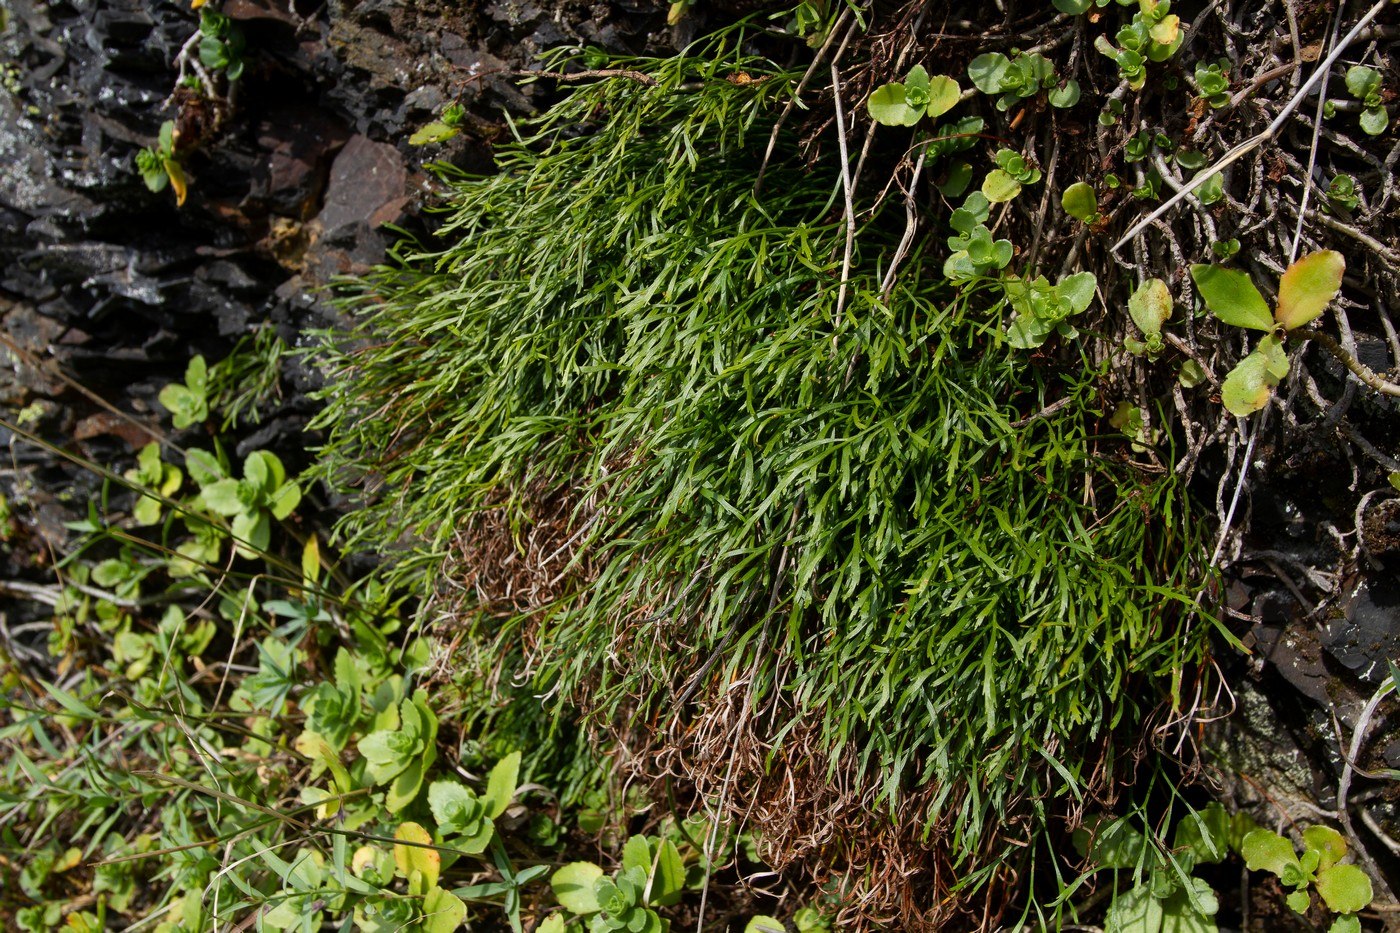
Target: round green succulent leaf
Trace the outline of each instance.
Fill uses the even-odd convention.
[[[1350,864],[1336,864],[1318,873],[1316,884],[1317,891],[1329,908],[1335,913],[1355,913],[1368,905],[1374,896],[1370,879],[1360,868]]]
[[[922,106],[915,106],[908,100],[905,85],[898,83],[892,83],[882,86],[873,92],[867,102],[867,108],[871,118],[882,125],[895,126],[913,126],[922,118],[924,111]]]

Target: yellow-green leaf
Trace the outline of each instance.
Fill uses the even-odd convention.
[[[885,85],[875,90],[867,100],[867,108],[873,120],[880,124],[892,126],[914,126],[922,118],[924,110],[908,105],[905,86],[898,82]]]
[[[1096,214],[1098,209],[1096,195],[1092,186],[1086,182],[1080,181],[1069,186],[1062,195],[1062,206],[1065,211],[1080,221],[1087,222]]]
[[[321,568],[321,560],[318,537],[313,532],[307,540],[303,548],[301,559],[301,566],[304,582],[310,585],[315,585],[319,579]]]
[[[1338,864],[1318,873],[1316,884],[1317,891],[1329,908],[1336,913],[1355,913],[1368,905],[1374,896],[1370,879],[1361,869],[1349,864]]]
[[[1208,264],[1191,265],[1191,275],[1205,303],[1211,312],[1224,323],[1267,332],[1273,329],[1274,319],[1265,300],[1248,276],[1242,272]]]
[[[426,769],[424,759],[418,759],[413,761],[401,772],[394,777],[385,794],[385,807],[391,813],[395,813],[412,803],[416,798],[421,787],[423,776]]]
[[[1170,45],[1176,41],[1180,30],[1180,21],[1177,15],[1167,15],[1163,20],[1152,27],[1149,31],[1154,42],[1163,45]]]
[[[423,923],[424,933],[451,933],[459,928],[465,918],[466,908],[464,902],[455,895],[441,888],[432,888],[424,898],[423,907],[424,914]]]
[[[1020,182],[1002,169],[992,169],[984,180],[981,191],[991,203],[1002,203],[1012,200],[1020,193],[1022,186]]]
[[[516,751],[501,759],[488,775],[486,791],[482,798],[488,818],[494,819],[505,812],[517,789],[519,767],[522,753]]]
[[[668,907],[679,902],[685,888],[686,872],[685,866],[678,849],[671,840],[661,840],[657,856],[655,869],[652,874],[650,902]]]
[[[1280,877],[1286,868],[1298,866],[1298,861],[1291,842],[1278,834],[1265,829],[1255,829],[1244,836],[1239,848],[1249,870],[1264,870]]]
[[[452,138],[459,134],[458,129],[441,122],[432,122],[421,128],[412,134],[409,139],[409,145],[419,146],[442,142]]]
[[[939,74],[934,76],[929,80],[927,112],[928,116],[935,118],[945,113],[958,103],[961,93],[961,89],[956,80],[948,76]]]
[[[1173,302],[1170,292],[1165,282],[1160,279],[1152,278],[1142,283],[1131,295],[1128,304],[1129,314],[1144,335],[1151,336],[1160,334],[1161,328],[1171,315]]]
[[[603,876],[603,870],[598,865],[586,862],[573,862],[563,866],[556,871],[551,878],[551,886],[556,897],[560,904],[573,913],[581,915],[595,913],[601,909],[600,905],[594,891],[595,882]]]
[[[1275,320],[1288,330],[1304,326],[1317,318],[1339,292],[1345,268],[1345,260],[1341,254],[1332,250],[1322,250],[1303,257],[1290,265],[1281,278]]]
[[[187,194],[187,181],[182,167],[179,162],[171,159],[162,159],[162,166],[170,179],[171,186],[175,194],[178,206],[184,206]]]
[[[1347,843],[1341,833],[1327,826],[1314,825],[1306,828],[1302,834],[1305,849],[1319,852],[1319,869],[1324,870],[1338,863],[1347,853]]]
[[[1241,418],[1265,407],[1275,387],[1288,372],[1288,360],[1282,349],[1281,341],[1271,336],[1261,339],[1259,347],[1238,364],[1227,376],[1222,387],[1222,400],[1227,410]]]
[[[405,822],[399,826],[395,833],[395,838],[404,842],[422,844],[418,845],[394,844],[394,860],[399,872],[406,877],[410,877],[415,870],[421,873],[427,889],[431,889],[437,885],[441,866],[441,855],[437,850],[423,847],[434,843],[432,837],[424,827],[414,822]]]

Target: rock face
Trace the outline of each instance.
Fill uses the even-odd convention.
[[[488,4],[378,0],[316,4],[293,0],[227,0],[219,6],[247,36],[245,74],[224,101],[208,101],[178,87],[180,52],[198,31],[199,13],[172,0],[99,0],[93,4],[11,0],[0,55],[6,63],[0,97],[0,308],[21,352],[57,366],[121,412],[156,421],[158,387],[179,377],[190,355],[222,358],[237,338],[271,324],[292,342],[302,330],[333,319],[318,290],[333,278],[380,262],[394,235],[385,225],[409,223],[432,186],[422,163],[442,159],[469,170],[488,171],[501,108],[528,113],[546,90],[516,83],[511,72],[535,66],[539,51],[564,44],[635,53],[665,40],[663,6],[653,3],[601,5],[565,0]],[[30,426],[107,464],[126,456],[145,436],[97,431],[96,404],[53,375],[26,375],[16,354],[3,349],[10,378],[0,387],[9,415],[37,402],[46,415]],[[156,141],[163,120],[175,120],[190,193],[179,207],[170,188],[152,194],[135,168],[135,154]],[[300,449],[307,373],[292,372],[302,379],[256,438],[259,444]],[[468,129],[448,144],[418,149],[406,138],[456,100],[469,108]],[[85,489],[81,470],[69,469],[48,484]],[[61,520],[45,532],[63,537]]]

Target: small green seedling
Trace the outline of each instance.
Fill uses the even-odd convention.
[[[138,453],[137,466],[122,475],[140,489],[152,491],[168,499],[178,491],[183,481],[183,472],[177,467],[161,460],[159,443],[153,442],[148,444]],[[137,524],[143,526],[154,525],[160,521],[162,501],[154,496],[142,493],[133,507],[132,515]]]
[[[230,519],[235,548],[241,556],[249,557],[266,550],[270,542],[271,521],[286,519],[300,502],[301,494],[298,485],[287,478],[284,466],[276,455],[266,451],[256,451],[244,458],[243,479],[222,478],[202,486],[200,499],[212,511]]]
[[[1343,209],[1347,211],[1354,211],[1359,205],[1360,201],[1355,179],[1350,175],[1343,173],[1334,177],[1328,187],[1326,194],[1329,206]]]
[[[997,97],[996,107],[1003,112],[1020,100],[1032,97],[1044,90],[1048,92],[1047,98],[1053,107],[1068,108],[1078,102],[1080,91],[1078,84],[1072,79],[1061,84],[1055,76],[1052,63],[1039,53],[1015,53],[1013,57],[994,52],[980,55],[971,61],[968,67],[968,74],[974,85],[982,92]]]
[[[438,831],[454,848],[469,854],[477,854],[486,850],[494,835],[494,820],[504,814],[517,790],[521,752],[514,752],[497,763],[488,776],[486,792],[480,797],[471,789],[453,780],[441,780],[431,783],[428,792],[429,806],[438,825]]]
[[[1224,198],[1223,175],[1218,171],[1213,171],[1195,188],[1195,195],[1203,205],[1209,205],[1217,203]]]
[[[1340,290],[1346,262],[1339,252],[1324,250],[1300,258],[1285,271],[1279,282],[1277,306],[1271,314],[1267,303],[1246,273],[1213,265],[1199,264],[1191,266],[1191,275],[1208,309],[1225,324],[1266,332],[1258,346],[1229,373],[1222,388],[1222,402],[1231,413],[1243,417],[1261,409],[1268,403],[1274,389],[1288,373],[1289,362],[1283,346],[1288,332],[1303,327],[1317,318]]]
[[[1130,403],[1123,402],[1118,404],[1109,418],[1110,425],[1132,439],[1131,448],[1136,453],[1143,453],[1159,439],[1161,432],[1148,427],[1146,416],[1141,408]]]
[[[337,651],[334,661],[334,682],[323,681],[303,699],[302,704],[308,715],[307,730],[322,738],[337,753],[344,749],[351,735],[363,717],[361,697],[361,675],[352,655],[342,647]]]
[[[1227,261],[1234,256],[1238,254],[1241,247],[1240,241],[1236,238],[1227,238],[1229,239],[1212,241],[1210,245],[1212,251],[1215,256],[1222,261]]]
[[[1187,359],[1183,362],[1178,371],[1178,382],[1185,388],[1193,388],[1206,380],[1206,373],[1202,366],[1194,360]]]
[[[453,103],[443,110],[438,121],[431,122],[413,133],[408,140],[410,145],[421,146],[446,141],[460,134],[460,127],[466,117],[466,109],[459,103]]]
[[[1221,60],[1220,62],[1208,64],[1204,62],[1198,62],[1195,67],[1194,75],[1196,83],[1201,95],[1212,108],[1218,109],[1226,106],[1230,102],[1228,68],[1228,60]]]
[[[172,413],[174,427],[181,429],[203,422],[209,418],[208,397],[208,373],[206,363],[202,356],[196,355],[187,365],[184,384],[172,383],[163,387],[158,396],[159,403]]]
[[[1328,827],[1317,825],[1308,827],[1302,832],[1303,852],[1299,857],[1292,842],[1279,834],[1265,829],[1255,829],[1245,836],[1240,847],[1249,870],[1265,870],[1277,876],[1283,885],[1293,889],[1286,899],[1288,906],[1299,914],[1306,913],[1312,903],[1311,891],[1315,890],[1329,909],[1336,915],[1328,933],[1358,933],[1361,929],[1356,913],[1371,903],[1373,892],[1370,879],[1360,868],[1340,862],[1347,852],[1347,843],[1340,833]]]
[[[413,801],[417,795],[425,775],[436,756],[437,717],[428,706],[426,691],[418,690],[412,698],[403,700],[385,728],[370,733],[357,743],[357,749],[366,761],[366,774],[375,785],[388,784],[384,805],[390,813],[398,812]]]
[[[1174,154],[1175,161],[1182,169],[1196,173],[1197,178],[1206,171],[1212,172],[1195,189],[1195,196],[1205,205],[1213,204],[1224,198],[1224,176],[1218,171],[1213,171],[1207,168],[1208,161],[1204,153],[1194,150],[1181,150]],[[1164,148],[1170,148],[1172,142],[1164,136],[1159,136],[1153,141]]]
[[[1023,186],[1037,183],[1042,177],[1040,170],[1027,162],[1024,156],[1010,149],[1000,149],[994,157],[998,167],[990,171],[984,180],[981,191],[991,203],[1002,203],[1014,199],[1020,192]]]
[[[1122,101],[1116,98],[1110,98],[1105,104],[1098,117],[1098,123],[1103,126],[1111,126],[1116,125],[1123,115],[1125,107]]]
[[[601,866],[587,862],[575,862],[562,866],[551,876],[551,885],[557,899],[567,912],[587,920],[589,933],[611,933],[616,930],[631,933],[664,933],[671,925],[652,908],[677,904],[685,887],[686,870],[676,845],[668,840],[651,837],[634,836],[625,844],[621,868],[612,876],[605,875]],[[554,914],[540,928],[541,933],[562,933],[569,925],[564,915]]]
[[[990,213],[990,201],[981,191],[973,191],[965,198],[963,206],[954,210],[949,223],[958,234],[947,239],[948,246],[953,252],[944,263],[944,274],[950,281],[961,282],[1005,268],[1013,257],[1012,243],[1005,239],[993,240],[991,232],[985,223]]]
[[[936,163],[948,156],[968,149],[974,146],[985,125],[981,117],[965,117],[940,126],[933,137],[923,142],[928,163]],[[939,190],[949,198],[960,197],[965,193],[973,177],[973,165],[964,158],[949,162],[945,180],[938,184]]]
[[[182,206],[187,197],[187,180],[178,154],[175,150],[175,125],[173,121],[165,121],[160,128],[157,145],[153,148],[144,148],[138,151],[135,158],[137,168],[148,189],[157,194],[169,185],[175,193],[178,206]]]
[[[1347,69],[1345,80],[1348,91],[1354,98],[1362,103],[1363,107],[1360,118],[1360,127],[1369,135],[1379,135],[1385,131],[1389,122],[1389,116],[1381,95],[1382,81],[1380,73],[1374,68],[1358,65]]]
[[[236,81],[244,74],[245,66],[243,58],[246,43],[241,28],[227,15],[205,8],[201,9],[199,55],[201,63],[210,70],[222,70],[229,81]]]
[[[1092,186],[1086,182],[1081,181],[1070,185],[1063,194],[1061,201],[1063,209],[1070,215],[1087,224],[1093,224],[1100,219],[1097,198]]]
[[[896,126],[914,126],[925,116],[936,118],[951,109],[958,101],[962,89],[953,78],[941,74],[930,77],[922,65],[915,65],[906,76],[904,81],[889,83],[875,90],[867,101],[867,107],[872,119],[883,125]]]
[[[1144,160],[1149,156],[1154,145],[1163,150],[1170,152],[1174,147],[1173,141],[1165,133],[1155,133],[1150,130],[1144,129],[1126,141],[1124,147],[1124,160],[1130,163]]]
[[[1125,338],[1124,345],[1128,352],[1136,356],[1146,355],[1150,359],[1156,359],[1162,352],[1165,346],[1162,336],[1162,327],[1171,316],[1173,305],[1171,294],[1165,282],[1156,278],[1151,278],[1141,284],[1129,298],[1128,307],[1129,315],[1144,336],[1141,341],[1131,337]]]
[[[1092,272],[1082,272],[1065,277],[1052,286],[1043,275],[1028,281],[1012,275],[1004,280],[1005,293],[1016,314],[1007,330],[1007,344],[1018,349],[1029,349],[1041,346],[1055,332],[1066,338],[1076,337],[1077,331],[1069,322],[1069,318],[1086,311],[1095,294],[1096,278]]]

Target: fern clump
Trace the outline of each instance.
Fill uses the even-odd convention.
[[[1086,749],[1161,696],[1129,685],[1178,672],[1199,655],[1203,626],[1178,629],[1197,532],[1174,477],[1141,475],[1102,415],[1098,364],[1072,341],[1051,366],[1007,349],[1000,327],[1005,291],[948,284],[936,241],[914,251],[888,289],[883,279],[904,222],[867,209],[846,269],[839,166],[774,159],[755,195],[764,149],[797,78],[718,45],[697,56],[626,64],[650,81],[621,77],[574,89],[500,154],[497,175],[447,175],[446,219],[436,247],[411,246],[360,286],[356,330],[330,339],[323,477],[363,479],[362,505],[341,527],[351,542],[417,541],[398,566],[433,576],[445,566],[457,534],[485,509],[506,510],[518,535],[529,524],[531,490],[564,490],[578,505],[566,538],[594,569],[567,593],[502,624],[506,642],[527,633],[535,682],[608,722],[643,724],[655,734],[746,684],[733,732],[778,747],[795,730],[814,737],[832,765],[893,801],[908,787],[935,787],[926,819],[960,823],[952,854],[987,853],[993,822],[1021,803],[1088,782],[1099,764]],[[779,132],[779,155],[796,142]]]

